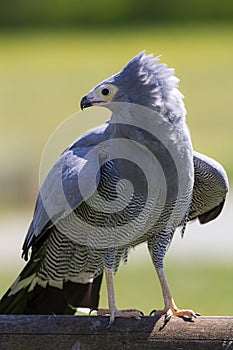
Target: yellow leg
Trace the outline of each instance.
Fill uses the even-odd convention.
[[[111,270],[107,268],[105,268],[106,284],[107,288],[108,300],[109,309],[98,309],[97,314],[102,316],[106,315],[110,315],[110,324],[114,323],[115,317],[133,318],[138,319],[143,315],[140,311],[134,309],[124,310],[117,310],[115,301],[114,284],[113,279],[113,275]]]
[[[156,270],[159,278],[162,290],[164,301],[165,306],[163,310],[157,310],[153,312],[156,315],[166,315],[169,317],[173,316],[172,315],[180,317],[186,317],[190,319],[199,315],[200,314],[196,314],[191,310],[180,310],[176,305],[172,297],[168,283],[165,272],[163,268],[157,268]]]

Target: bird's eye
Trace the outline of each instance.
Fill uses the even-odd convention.
[[[101,92],[102,94],[102,95],[106,96],[110,94],[110,90],[107,88],[103,88]]]

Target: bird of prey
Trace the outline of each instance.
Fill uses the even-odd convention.
[[[165,305],[163,310],[155,311],[159,315],[195,317],[193,310],[179,310],[173,300],[164,270],[163,260],[176,228],[180,226],[184,229],[187,221],[196,218],[202,223],[208,222],[218,216],[223,206],[228,187],[227,177],[223,168],[214,160],[193,151],[189,134],[185,121],[185,111],[182,94],[178,90],[178,80],[174,75],[174,71],[165,65],[159,63],[159,59],[142,52],[136,56],[117,74],[100,83],[81,100],[81,109],[93,106],[101,106],[110,109],[112,113],[110,120],[105,124],[86,133],[63,152],[49,173],[42,186],[37,201],[34,215],[23,246],[23,257],[27,260],[30,252],[30,259],[19,276],[0,301],[0,314],[74,314],[78,306],[94,308],[98,306],[100,288],[103,272],[105,273],[108,296],[109,308],[97,310],[99,315],[110,314],[110,323],[114,322],[115,316],[140,318],[141,313],[137,310],[118,310],[115,303],[113,275],[117,270],[121,260],[126,260],[129,249],[146,241],[161,284]]]

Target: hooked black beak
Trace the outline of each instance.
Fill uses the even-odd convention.
[[[92,102],[89,100],[87,96],[85,96],[81,99],[80,106],[82,110],[85,108],[92,106]]]

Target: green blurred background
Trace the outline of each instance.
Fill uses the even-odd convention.
[[[221,1],[209,0],[143,1],[129,0],[109,1],[105,0],[67,1],[56,1],[2,0],[1,4],[0,21],[0,114],[1,121],[0,136],[1,147],[0,152],[0,233],[1,237],[0,258],[0,295],[8,287],[24,264],[20,258],[22,242],[33,213],[35,200],[39,187],[39,168],[44,147],[57,127],[71,115],[79,111],[79,102],[82,96],[100,81],[120,70],[133,56],[144,49],[149,53],[161,55],[161,61],[176,69],[176,74],[181,80],[180,89],[185,96],[185,102],[188,113],[187,120],[195,149],[220,161],[226,168],[230,181],[233,177],[232,147],[233,125],[232,112],[233,76],[233,2],[226,0]],[[231,232],[232,201],[229,197],[225,211],[217,221],[202,227],[196,223],[188,230],[183,241],[176,237],[166,264],[169,280],[178,306],[192,308],[204,314],[232,315],[233,311],[233,244]],[[117,300],[120,307],[137,307],[147,312],[154,308],[162,308],[162,300],[157,278],[145,249],[141,248],[132,254],[126,267],[122,267],[116,277]],[[95,108],[92,114],[78,113],[77,118],[77,128],[64,138],[54,151],[55,158],[64,147],[85,131],[107,119],[109,115],[106,110]],[[106,306],[106,293],[103,287],[101,304]]]

